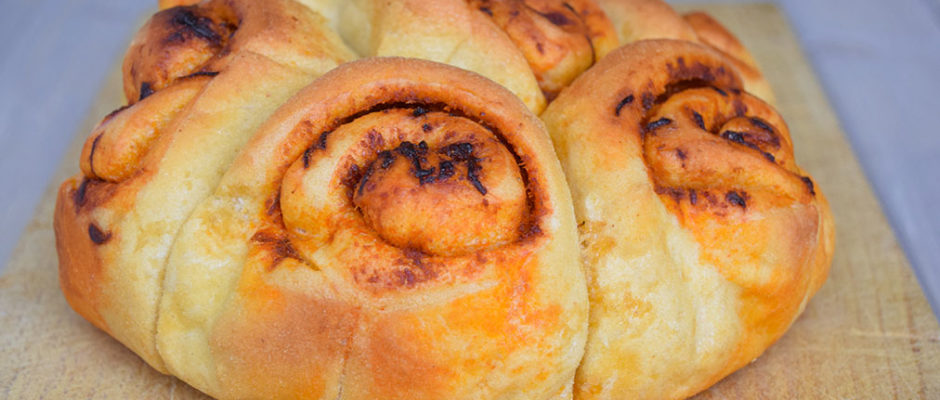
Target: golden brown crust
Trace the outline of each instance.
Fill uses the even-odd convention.
[[[180,6],[186,6],[196,4],[202,0],[158,0],[158,9],[163,10],[170,8]]]
[[[692,28],[665,1],[659,0],[597,0],[598,4],[611,20],[621,43],[626,44],[645,39],[671,39],[693,41],[697,41],[697,36]]]
[[[706,388],[759,355],[784,332],[825,279],[833,249],[832,222],[825,196],[796,164],[787,126],[773,109],[741,87],[770,100],[769,90],[747,51],[724,27],[703,13],[680,16],[660,0],[466,0],[300,0],[309,10],[291,0],[160,0],[161,11],[142,28],[128,50],[123,73],[128,105],[105,118],[88,138],[79,161],[82,173],[61,185],[54,220],[63,293],[78,313],[122,342],[160,371],[173,373],[203,391],[222,398],[566,398],[685,397]],[[433,63],[399,59],[371,59],[343,66],[287,101],[311,79],[354,56],[310,9],[321,12],[361,55],[400,55],[440,61],[473,70],[507,87],[536,112],[621,41],[670,38],[701,42],[713,48],[672,41],[639,42],[617,51],[579,79],[544,114],[572,186],[588,283],[575,265],[575,230],[567,184],[540,123],[511,94],[481,76]]]
[[[772,104],[774,99],[772,90],[750,54],[737,38],[715,19],[703,12],[694,12],[683,15],[678,14],[672,7],[662,0],[596,0],[610,19],[622,44],[627,44],[638,40],[655,39],[672,39],[689,41],[705,44],[717,50],[727,57],[744,79],[744,87],[747,91]]]
[[[744,85],[747,91],[767,102],[773,104],[774,98],[772,90],[769,84],[764,78],[757,64],[749,52],[732,33],[727,30],[722,24],[706,13],[698,11],[683,15],[684,20],[691,26],[698,38],[698,41],[711,47],[726,55],[738,70],[744,80]]]
[[[591,321],[586,355],[579,369],[575,390],[576,398],[680,398],[695,394],[757,357],[786,330],[825,279],[832,253],[832,222],[827,202],[812,179],[795,165],[787,126],[769,105],[741,91],[741,79],[719,53],[689,42],[659,40],[637,42],[617,50],[573,83],[543,114],[570,183],[580,228],[591,301]]]
[[[85,221],[77,221],[70,223],[59,220],[67,215],[74,215],[86,202],[85,194],[89,181],[73,178],[60,185],[56,206],[54,226],[60,265],[60,284],[66,298],[74,310],[97,327],[110,333],[104,320],[98,312],[100,288],[99,280],[103,266],[95,249],[98,242],[105,242],[104,238],[110,239],[107,234],[99,235],[100,228],[93,228]],[[96,240],[91,239],[89,232],[96,232]]]
[[[577,76],[618,45],[613,27],[601,9],[591,0],[560,1],[550,0],[471,0],[469,5],[489,16],[509,37],[525,57],[533,71],[546,98],[550,101]]]
[[[305,4],[330,19],[332,25],[347,43],[363,57],[378,56],[394,56],[424,59],[449,64],[478,73],[491,79],[513,92],[534,112],[539,112],[545,107],[545,99],[539,88],[536,78],[523,55],[504,32],[483,12],[470,6],[466,0],[410,0],[396,1],[362,0],[339,1],[333,0],[300,0]]]
[[[83,147],[79,161],[82,174],[89,179],[96,179],[112,182],[121,182],[139,170],[144,157],[154,141],[192,100],[203,90],[210,79],[208,76],[195,76],[155,93],[136,103],[134,107],[120,110],[106,117],[92,132]]]
[[[305,4],[329,18],[345,40],[363,56],[397,56],[418,58],[450,64],[479,73],[510,89],[534,112],[540,112],[544,105],[579,74],[618,45],[613,26],[593,0],[558,1],[554,0],[408,0],[400,1],[354,0],[348,2],[332,0],[302,0]]]
[[[323,29],[319,18],[297,3],[285,0],[259,1],[213,0],[191,6],[170,8],[155,15],[137,34],[124,60],[124,79],[128,104],[105,118],[88,138],[79,163],[83,173],[62,185],[57,202],[55,221],[62,287],[68,301],[81,314],[132,349],[156,369],[166,371],[154,341],[156,318],[166,257],[177,230],[198,200],[206,195],[236,150],[275,107],[320,73],[352,56],[336,38]],[[252,113],[226,112],[251,107]]]
[[[142,27],[128,49],[123,65],[124,91],[130,105],[170,85],[178,79],[195,74],[216,74],[219,68],[217,60],[223,57],[222,50],[238,51],[227,43],[239,26],[239,19],[244,18],[245,8],[238,14],[232,7],[217,1],[174,8],[157,13]]]
[[[171,371],[205,392],[229,399],[250,396],[370,399],[473,398],[546,398],[567,390],[580,357],[587,313],[586,291],[577,259],[574,225],[563,175],[541,124],[510,92],[473,73],[428,61],[378,58],[348,63],[325,75],[284,105],[244,148],[215,191],[184,225],[170,259],[157,339]]]
[[[753,58],[747,50],[734,35],[727,30],[723,25],[707,13],[700,11],[696,11],[685,14],[682,16],[689,25],[695,30],[696,34],[701,42],[726,54],[738,60],[744,64],[752,68],[757,69],[757,65]]]

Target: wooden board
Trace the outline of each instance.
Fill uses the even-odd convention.
[[[727,24],[752,51],[776,90],[779,106],[793,133],[799,161],[817,180],[831,201],[838,229],[836,256],[828,282],[787,334],[755,362],[701,394],[700,398],[940,398],[940,329],[817,82],[784,18],[771,4],[719,5],[702,7]],[[51,226],[55,189],[66,176],[76,173],[79,147],[95,122],[121,103],[118,75],[116,71],[81,129],[20,241],[0,282],[0,397],[15,399],[52,399],[201,398],[205,397],[177,379],[158,374],[108,335],[97,330],[70,310],[59,290],[53,232]]]

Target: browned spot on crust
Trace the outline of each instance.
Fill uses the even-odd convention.
[[[77,212],[86,211],[97,207],[112,197],[119,185],[94,178],[83,178],[79,186],[70,193]]]
[[[672,120],[668,118],[661,118],[659,119],[651,122],[647,124],[646,129],[647,132],[649,132],[670,124]]]
[[[362,177],[362,172],[357,164],[352,164],[349,168],[344,176],[341,181],[342,184],[348,188],[351,189],[355,188]]]
[[[685,192],[682,188],[672,187],[665,187],[657,186],[655,189],[656,193],[662,196],[667,196],[673,199],[677,203],[681,201],[685,196]]]
[[[547,13],[540,13],[543,17],[553,24],[559,26],[571,24],[571,22],[566,16],[559,12],[549,12]]]
[[[811,178],[805,176],[800,178],[801,180],[806,186],[810,194],[814,196],[816,195],[814,184]]]
[[[305,150],[302,156],[302,160],[304,169],[309,168],[312,154],[315,150],[325,150],[327,146],[327,140],[329,135],[332,131],[326,131],[320,133],[317,140],[314,145],[310,147]],[[304,120],[298,128],[304,130],[309,131],[311,127],[310,121]]]
[[[707,191],[702,193],[708,203],[709,206],[714,207],[718,206],[720,203],[718,199],[713,193]]]
[[[415,284],[416,278],[413,272],[409,269],[403,269],[395,272],[398,278],[398,285],[401,286],[411,287]]]
[[[79,186],[75,191],[72,196],[73,202],[77,209],[84,205],[86,192],[89,183],[89,179],[83,178]]]
[[[214,44],[219,44],[223,38],[216,30],[215,23],[208,17],[194,15],[192,7],[177,7],[166,11],[172,13],[171,20],[172,24],[177,28],[176,32],[167,37],[167,41],[182,41],[188,36],[195,36]]]
[[[421,141],[416,145],[408,141],[404,141],[395,150],[397,153],[411,161],[412,165],[411,173],[418,179],[420,184],[424,184],[433,181],[433,175],[436,167],[424,168],[422,164],[427,161],[424,157],[428,151],[428,146],[425,141]],[[370,164],[370,169],[366,172],[365,180],[371,173],[372,169]]]
[[[736,206],[746,209],[747,205],[746,198],[748,197],[747,193],[742,192],[740,193],[733,191],[729,191],[726,195],[726,200],[730,203]]]
[[[359,183],[357,191],[357,196],[361,196],[368,181],[373,174],[375,170],[374,163],[370,163],[366,170],[363,174]]]
[[[536,237],[542,235],[542,231],[539,225],[530,222],[525,224],[520,227],[521,232],[520,239],[528,239]]]
[[[703,117],[698,112],[694,111],[691,113],[693,114],[693,118],[696,124],[700,129],[705,130],[706,130],[706,126],[704,122]]]
[[[266,214],[269,216],[275,216],[280,210],[280,197],[278,192],[266,201]]]
[[[475,157],[473,153],[474,149],[472,143],[456,143],[442,148],[441,152],[450,157],[454,162],[465,162],[467,166],[467,178],[482,196],[487,194],[487,190],[483,185],[480,179],[479,175],[482,169],[479,158]]]
[[[143,100],[151,95],[155,92],[150,83],[148,82],[144,82],[141,84],[140,91],[139,100]]]
[[[773,134],[776,132],[774,130],[771,126],[761,119],[756,117],[752,117],[748,119],[751,123],[751,124],[760,129],[768,133]]]
[[[631,104],[634,100],[635,98],[633,94],[630,94],[625,97],[619,102],[615,108],[615,116],[620,116],[620,114],[623,108],[627,105]]]
[[[254,242],[257,243],[267,250],[271,252],[273,256],[271,263],[268,267],[269,271],[276,267],[284,258],[291,258],[299,260],[303,260],[299,253],[292,246],[288,237],[281,232],[259,231],[250,239]]]
[[[309,168],[310,164],[310,158],[313,148],[309,146],[304,152],[302,156],[302,161],[304,169],[305,169]]]
[[[383,136],[373,129],[371,129],[367,132],[366,139],[366,143],[368,147],[374,151],[378,151],[385,147],[385,141]]]
[[[424,253],[417,249],[411,248],[404,248],[403,251],[404,255],[410,260],[413,265],[419,266],[423,265],[423,260],[426,256]]]
[[[95,245],[100,245],[104,244],[110,240],[113,235],[109,232],[103,232],[96,224],[92,223],[88,227],[88,233],[89,237]]]
[[[675,151],[678,158],[683,161],[687,159],[687,154],[681,149],[677,148]]]
[[[368,283],[370,287],[385,289],[412,288],[422,283],[436,279],[439,275],[437,264],[432,261],[432,257],[415,248],[403,248],[402,253],[405,257],[398,260],[398,265],[386,269],[380,268],[376,269],[370,268],[356,270],[353,277],[356,282]]]
[[[642,103],[644,111],[647,111],[651,109],[654,104],[655,100],[655,96],[651,95],[653,94],[649,92],[644,92],[642,95]]]
[[[320,134],[317,141],[317,149],[321,150],[325,150],[327,145],[327,141],[328,137],[331,132],[332,131],[325,131]]]
[[[131,47],[125,60],[125,92],[130,102],[137,102],[171,85],[178,80],[198,76],[213,76],[218,73],[212,70],[212,62],[231,50],[226,45],[237,29],[238,17],[234,15],[231,5],[208,4],[204,3],[197,5],[178,7],[164,10],[156,14],[138,35]]]
[[[98,144],[100,140],[103,135],[103,133],[95,137],[93,141],[91,149],[89,153],[88,159],[90,171],[91,175],[97,177],[97,175],[94,170],[95,165],[94,164],[94,157]]]
[[[670,81],[677,82],[692,80],[699,80],[707,82],[713,82],[722,76],[726,75],[726,71],[720,67],[715,69],[696,61],[688,65],[683,57],[678,57],[675,64],[667,63],[666,66],[670,77]]]
[[[752,146],[757,147],[752,144],[745,141],[744,138],[744,133],[728,130],[721,133],[721,137],[739,144],[748,145],[753,148]]]

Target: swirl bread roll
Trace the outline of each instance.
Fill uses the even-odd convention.
[[[65,182],[60,188],[54,217],[62,289],[71,306],[85,318],[129,347],[157,370],[167,371],[155,344],[157,312],[167,254],[181,224],[201,199],[208,195],[229,162],[258,126],[284,101],[317,76],[353,56],[335,36],[323,28],[323,19],[291,0],[256,2],[244,0],[213,0],[194,6],[174,8],[155,14],[138,33],[126,54],[123,70],[127,106],[107,116],[91,134],[83,150],[80,163],[82,173]]]
[[[647,39],[671,39],[691,41],[697,41],[698,37],[693,29],[669,4],[661,0],[596,0],[599,6],[610,19],[618,36],[620,42],[624,44]]]
[[[576,232],[568,189],[550,141],[539,120],[509,91],[474,73],[423,60],[376,57],[345,64],[321,77],[278,110],[243,148],[210,197],[203,200],[181,230],[169,260],[158,326],[158,346],[171,372],[197,388],[219,398],[448,399],[529,399],[568,398],[586,335],[587,292],[578,257]]]
[[[725,57],[706,47],[685,41],[654,40],[635,42],[613,52],[570,85],[543,114],[571,188],[580,235],[591,306],[588,344],[576,378],[575,399],[683,398],[701,391],[754,359],[783,334],[826,278],[833,250],[833,223],[826,199],[810,177],[795,164],[789,132],[781,117],[766,103],[742,91],[740,78]]]
[[[774,96],[770,85],[764,78],[760,69],[748,50],[742,45],[738,39],[719,22],[705,12],[698,11],[683,15],[683,19],[692,27],[696,34],[699,42],[707,45],[726,55],[743,78],[746,90],[765,101],[774,104]]]
[[[748,92],[769,103],[774,104],[774,96],[771,88],[751,55],[735,36],[716,20],[704,12],[695,12],[680,16],[672,7],[662,0],[597,0],[598,4],[610,19],[622,44],[626,44],[645,39],[672,39],[696,42],[712,47],[723,54],[743,78],[743,85]]]
[[[419,58],[446,63],[479,73],[499,83],[514,93],[533,111],[538,113],[564,86],[618,45],[616,35],[607,18],[592,0],[407,0],[397,1],[363,0],[342,1],[330,0],[302,0],[311,7],[334,20],[333,25],[344,39],[362,56],[398,56]]]

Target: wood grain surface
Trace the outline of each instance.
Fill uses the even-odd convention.
[[[752,51],[776,91],[778,106],[791,127],[799,162],[815,177],[832,204],[838,230],[835,259],[828,281],[788,333],[759,359],[702,394],[698,398],[801,398],[885,398],[916,399],[940,398],[940,329],[826,99],[784,18],[771,4],[739,5],[700,6],[728,25]],[[69,175],[76,173],[79,148],[93,124],[121,103],[119,75],[116,67],[84,125],[79,129],[66,156],[0,278],[0,397],[12,399],[53,399],[204,398],[200,393],[174,378],[157,373],[119,343],[90,325],[69,308],[58,287],[56,254],[51,223],[56,186]]]

